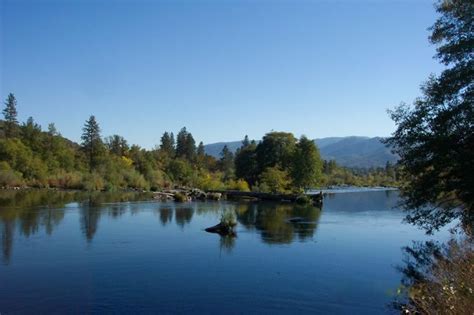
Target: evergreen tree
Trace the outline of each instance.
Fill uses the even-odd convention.
[[[17,102],[14,94],[10,93],[9,94],[5,102],[5,107],[3,111],[4,119],[4,133],[5,137],[10,138],[17,136],[18,123],[17,116]]]
[[[103,152],[103,145],[100,134],[100,128],[95,118],[92,114],[86,122],[83,128],[83,133],[81,137],[82,141],[82,147],[88,158],[89,168],[90,172],[98,166],[100,157]]]
[[[188,133],[186,139],[186,157],[188,160],[189,161],[194,161],[196,154],[196,146],[195,141],[191,133]]]
[[[186,157],[187,151],[187,143],[188,133],[185,126],[179,132],[177,135],[176,142],[176,156],[179,157]]]
[[[54,123],[50,123],[49,125],[48,123],[48,134],[51,136],[57,136],[61,134],[58,132],[56,127]]]
[[[234,156],[232,152],[228,149],[227,145],[225,145],[222,150],[220,154],[221,157],[219,163],[220,161],[220,166],[222,171],[223,171],[225,179],[229,179],[233,177],[234,160]]]
[[[193,161],[195,157],[196,153],[196,148],[195,141],[191,133],[187,132],[186,128],[184,126],[180,131],[177,136],[176,155],[178,157],[184,158],[188,160],[189,161]]]
[[[250,145],[250,141],[249,140],[248,135],[245,135],[244,140],[242,142],[242,146],[240,147],[244,148]]]
[[[201,141],[198,146],[197,151],[198,158],[199,157],[203,157],[205,154],[205,148],[203,142]]]
[[[171,133],[165,132],[161,138],[160,150],[161,150],[166,153],[169,157],[174,157],[176,153],[175,150],[175,143],[174,136],[172,132]]]
[[[447,0],[438,3],[437,10],[441,15],[432,28],[431,42],[437,46],[437,58],[448,67],[438,76],[431,76],[422,88],[423,96],[415,100],[413,106],[401,105],[390,114],[398,128],[387,142],[393,146],[395,152],[400,156],[399,160],[406,184],[402,190],[406,208],[412,211],[407,218],[408,221],[425,227],[430,232],[460,217],[465,224],[472,226],[474,218],[474,135],[474,2],[463,0]]]

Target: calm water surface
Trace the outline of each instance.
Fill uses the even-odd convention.
[[[427,238],[420,229],[401,223],[404,213],[395,208],[399,198],[397,191],[381,191],[338,194],[325,197],[323,209],[297,206],[292,204],[233,202],[162,203],[147,201],[150,196],[133,194],[114,195],[34,191],[30,192],[0,192],[0,222],[2,262],[0,266],[0,314],[41,313],[279,313],[377,314],[390,312],[388,306],[400,281],[400,275],[394,268],[402,263],[402,247]],[[238,217],[237,238],[227,238],[204,232],[205,228],[217,223],[223,209],[233,209]],[[436,238],[447,237],[446,233],[439,233]]]

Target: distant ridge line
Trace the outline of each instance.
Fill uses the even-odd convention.
[[[343,166],[356,168],[384,167],[388,161],[393,164],[397,162],[398,157],[390,151],[392,150],[383,143],[382,144],[383,137],[348,136],[346,137],[333,137],[319,138],[314,140],[320,150],[322,158],[326,160],[334,160],[339,164]],[[242,141],[231,141],[227,142],[219,142],[205,145],[205,152],[210,155],[219,158],[223,147],[227,145],[230,151],[235,152],[241,145]]]

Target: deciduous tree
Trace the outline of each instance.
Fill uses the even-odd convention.
[[[437,46],[437,58],[447,67],[439,76],[431,76],[422,88],[422,96],[416,100],[412,106],[402,104],[390,113],[398,128],[387,141],[399,156],[406,184],[402,190],[406,209],[413,209],[407,218],[409,222],[415,223],[427,228],[428,232],[438,228],[459,217],[466,223],[472,226],[474,206],[474,46],[474,2],[463,0],[448,0],[439,2],[436,9],[441,15],[432,28],[431,42]]]

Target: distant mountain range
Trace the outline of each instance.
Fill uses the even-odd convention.
[[[367,137],[352,136],[348,137],[332,137],[316,139],[314,140],[320,151],[322,158],[326,160],[330,160],[334,159],[340,165],[348,167],[366,168],[375,167],[381,167],[385,166],[386,162],[395,163],[397,160],[397,156],[390,152],[390,148],[387,147],[380,141],[384,138],[378,137]],[[205,145],[205,150],[207,154],[218,157],[223,147],[227,145],[230,150],[234,153],[241,145],[241,141],[235,141],[231,142],[222,142]]]

